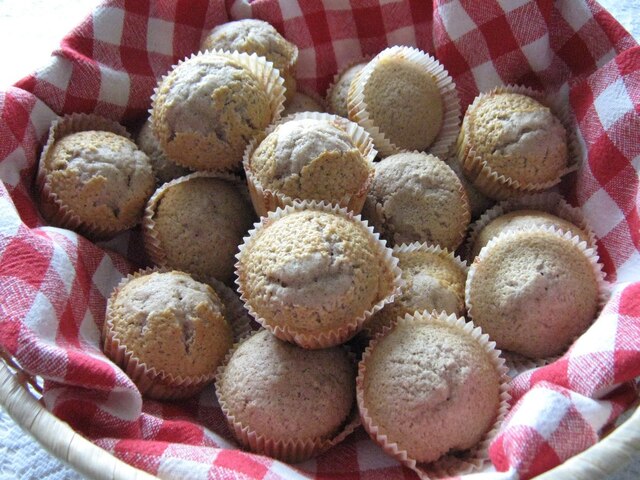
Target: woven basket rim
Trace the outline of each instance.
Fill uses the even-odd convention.
[[[42,405],[27,388],[24,378],[30,378],[13,364],[14,372],[9,366],[10,362],[3,356],[0,365],[0,404],[20,427],[32,435],[45,450],[55,457],[66,463],[87,478],[98,480],[148,480],[157,478],[122,461],[77,433],[65,422],[57,418]],[[607,436],[585,451],[569,459],[562,464],[535,478],[539,480],[559,480],[567,478],[578,478],[582,480],[594,480],[604,478],[628,464],[634,456],[640,454],[640,406],[636,406],[632,415]]]

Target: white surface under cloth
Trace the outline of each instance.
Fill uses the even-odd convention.
[[[0,71],[0,88],[5,88],[46,62],[50,52],[54,49],[62,37],[88,13],[99,0],[0,0],[0,63],[3,67]],[[77,479],[83,478],[72,469],[47,453],[26,433],[17,426],[4,410],[0,408],[0,480],[9,479],[39,479],[46,480]],[[636,39],[640,39],[640,0],[601,0],[600,3],[608,9]],[[636,480],[640,478],[640,453],[634,461],[610,478],[614,480]],[[13,48],[19,43],[20,49]]]

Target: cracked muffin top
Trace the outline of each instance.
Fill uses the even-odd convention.
[[[136,141],[139,148],[148,155],[158,185],[162,184],[190,173],[189,170],[171,161],[163,151],[156,137],[153,132],[150,119],[146,120],[137,136]]]
[[[148,367],[176,377],[192,377],[212,374],[222,361],[233,342],[232,331],[224,316],[224,306],[210,286],[195,281],[187,273],[173,271],[164,273],[156,272],[133,277],[114,293],[108,304],[107,317],[115,337],[136,357]]]
[[[289,100],[296,91],[295,68],[298,55],[298,49],[296,45],[288,41],[270,24],[264,21],[256,19],[244,19],[226,23],[215,27],[202,42],[201,50],[219,50],[244,52],[249,54],[254,53],[265,58],[274,64],[285,81],[286,95]]]
[[[231,170],[240,167],[244,150],[253,137],[268,126],[274,115],[270,103],[272,99],[263,81],[234,55],[206,52],[192,57],[179,64],[161,80],[153,101],[151,119],[153,128],[162,148],[172,161],[189,168],[199,170]],[[255,63],[266,62],[258,58]]]
[[[320,334],[354,324],[360,319],[365,320],[363,314],[394,291],[394,272],[384,248],[363,223],[340,212],[313,210],[302,210],[289,212],[264,224],[246,241],[239,254],[237,268],[238,284],[246,302],[262,323],[272,329],[280,327],[302,334]]]
[[[417,152],[408,152],[392,155],[375,164],[375,175],[373,183],[368,193],[362,215],[371,221],[384,238],[396,246],[402,243],[421,242],[437,245],[452,251],[456,249],[463,240],[470,218],[468,199],[460,181],[454,171],[445,163],[435,156]]]
[[[258,146],[251,156],[248,167],[261,187],[287,196],[293,199],[325,201],[336,204],[348,196],[359,194],[368,185],[373,173],[373,166],[364,156],[350,135],[335,121],[306,118],[304,119],[293,119],[277,126]]]
[[[358,402],[361,412],[365,406],[369,417],[363,420],[368,427],[377,426],[377,436],[385,436],[388,444],[397,443],[398,449],[406,451],[409,458],[422,462],[433,462],[445,454],[466,450],[476,445],[491,427],[497,417],[500,401],[500,376],[485,348],[469,334],[446,324],[426,323],[423,316],[400,319],[396,326],[366,352],[362,361],[365,371],[360,370],[362,384]]]
[[[141,221],[145,204],[152,192],[155,184],[152,168],[148,157],[130,139],[109,131],[88,130],[69,134],[56,141],[49,150],[42,166],[51,192],[57,196],[62,205],[70,209],[72,213],[91,228],[117,233],[132,227]]]
[[[241,343],[233,353],[216,383],[216,392],[224,411],[237,423],[261,436],[277,442],[328,439],[336,435],[343,427],[351,412],[355,401],[355,366],[344,349],[337,347],[318,350],[307,350],[280,340],[266,330],[262,330]]]
[[[557,180],[567,167],[567,134],[562,124],[549,108],[529,96],[516,93],[494,93],[485,95],[467,111],[464,120],[465,141],[488,166],[497,173],[526,185],[542,184]]]

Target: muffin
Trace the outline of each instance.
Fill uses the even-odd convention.
[[[558,183],[569,167],[567,132],[561,122],[546,105],[528,95],[507,89],[497,89],[477,97],[464,116],[457,144],[457,154],[465,174],[481,192],[490,197],[498,200],[525,193],[545,190]]]
[[[149,158],[130,140],[125,128],[110,120],[94,115],[76,114],[64,117],[52,125],[47,143],[41,155],[37,182],[39,188],[41,212],[48,221],[58,226],[75,230],[94,240],[110,238],[138,224],[142,218],[145,203],[153,191],[155,181]]]
[[[412,151],[425,151],[429,149],[434,155],[443,155],[456,138],[459,121],[459,105],[454,82],[438,61],[421,51],[411,47],[395,46],[384,50],[371,60],[352,82],[348,95],[348,108],[349,118],[363,126],[371,135],[380,154],[386,156],[405,150]]]
[[[388,157],[375,165],[375,176],[367,197],[362,215],[371,222],[382,237],[394,245],[415,242],[424,242],[454,251],[463,241],[470,218],[467,196],[460,181],[451,168],[435,156],[417,152],[405,152]]]
[[[245,155],[244,166],[255,210],[261,216],[276,208],[292,204],[294,200],[315,200],[340,205],[359,213],[365,200],[374,172],[372,161],[376,154],[370,138],[362,128],[352,122],[332,115],[315,113],[302,113],[284,119],[282,123],[267,131],[267,136],[253,150],[250,146]]]
[[[216,393],[222,409],[226,416],[232,432],[245,448],[288,462],[298,462],[317,454],[337,443],[355,428],[352,413],[355,407],[355,365],[344,349],[337,347],[318,350],[306,350],[280,340],[264,329],[250,337],[234,349],[225,366],[221,368],[216,378]]]
[[[186,273],[176,271],[158,272],[144,272],[125,278],[112,294],[108,302],[103,334],[105,354],[124,369],[145,396],[158,399],[172,399],[183,398],[193,395],[214,379],[216,370],[233,344],[232,331],[224,316],[224,306],[211,288],[194,280]]]
[[[244,235],[248,232],[255,218],[248,197],[240,180],[230,176],[200,173],[192,174],[164,185],[157,190],[148,202],[144,223],[144,241],[145,249],[153,262],[159,266],[181,270],[191,274],[200,281],[205,281],[210,277],[231,284],[233,273],[236,253]]]
[[[295,69],[298,55],[298,47],[281,36],[273,26],[264,21],[256,19],[243,19],[216,26],[201,43],[201,50],[219,50],[244,52],[250,54],[254,53],[265,58],[272,63],[284,80],[285,94],[287,99],[291,99],[296,91]]]
[[[603,287],[603,273],[593,250],[589,249],[569,232],[564,234],[557,230],[540,227],[536,229],[505,232],[494,238],[482,249],[470,268],[466,285],[466,302],[469,315],[475,324],[481,327],[496,343],[498,348],[504,349],[535,359],[561,354],[573,340],[587,329],[594,319],[602,303]]]
[[[236,267],[237,282],[242,299],[253,317],[280,338],[297,344],[305,348],[325,348],[343,343],[359,331],[366,319],[399,294],[400,272],[390,251],[364,223],[345,210],[311,202],[305,202],[268,214],[241,246]]]
[[[153,133],[150,118],[143,125],[136,139],[139,149],[146,153],[149,158],[156,180],[156,184],[160,185],[175,179],[189,174],[190,170],[176,164],[169,159],[162,150],[158,141]]]
[[[454,154],[447,157],[446,162],[449,167],[455,172],[464,188],[467,195],[472,220],[478,219],[481,215],[495,204],[494,200],[481,193],[466,177],[463,172],[457,157],[454,151]]]
[[[244,150],[252,139],[278,118],[284,102],[282,81],[277,72],[264,58],[237,53],[209,51],[191,57],[179,63],[161,80],[152,99],[151,119],[153,130],[163,150],[170,160],[192,170],[235,170],[240,168]]]
[[[465,284],[468,268],[465,262],[448,251],[437,246],[429,246],[425,244],[415,243],[408,245],[404,244],[393,249],[393,254],[399,261],[398,265],[402,273],[403,287],[401,295],[366,321],[363,327],[364,331],[369,337],[373,337],[385,327],[390,327],[397,318],[417,311],[444,312],[461,317],[465,312]]]
[[[308,112],[319,112],[321,113],[325,111],[321,99],[318,99],[308,94],[297,91],[286,104],[282,116],[283,118],[297,113]]]
[[[415,470],[422,470],[416,463],[425,464],[437,461],[446,455],[456,468],[461,470],[486,455],[481,444],[504,413],[505,404],[504,362],[490,344],[489,339],[463,320],[443,314],[434,316],[424,312],[399,319],[392,329],[375,339],[366,350],[359,365],[357,383],[357,401],[363,424],[374,441],[382,446],[385,451]],[[448,475],[456,475],[464,472],[454,471]]]
[[[353,80],[364,68],[367,64],[367,61],[362,61],[357,63],[348,65],[336,74],[332,84],[329,88],[326,95],[326,99],[329,112],[343,117],[348,118],[348,94]]]

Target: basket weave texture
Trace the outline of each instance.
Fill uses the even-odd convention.
[[[323,94],[338,69],[361,56],[374,54],[391,44],[414,45],[437,56],[455,80],[464,111],[478,93],[503,84],[522,84],[548,92],[551,102],[569,103],[582,147],[581,166],[561,187],[571,203],[581,209],[599,237],[597,250],[613,289],[611,298],[590,330],[577,340],[568,353],[551,365],[519,375],[512,383],[513,409],[490,449],[490,458],[499,471],[515,470],[523,479],[539,475],[598,442],[600,434],[638,399],[636,380],[640,374],[640,225],[638,176],[640,147],[640,47],[605,10],[591,0],[521,0],[513,2],[435,1],[298,2],[258,1],[253,3],[194,0],[130,2],[111,0],[98,7],[87,20],[67,36],[49,64],[0,95],[0,344],[6,356],[0,372],[0,398],[12,416],[64,459],[92,478],[145,478],[143,471],[159,476],[184,474],[192,478],[218,477],[279,478],[295,476],[403,478],[410,473],[376,449],[362,430],[316,460],[293,467],[235,449],[211,388],[186,403],[144,402],[132,382],[101,353],[99,345],[106,298],[121,278],[136,268],[140,253],[138,233],[127,233],[110,242],[96,245],[70,231],[45,226],[32,191],[38,157],[50,124],[60,114],[91,111],[132,126],[144,119],[155,83],[174,63],[197,50],[201,38],[212,27],[233,18],[254,17],[266,20],[299,46],[298,87]],[[637,411],[626,424],[581,456],[566,462],[557,478],[599,478],[601,473],[617,468],[639,445],[640,418]],[[42,379],[38,393],[24,387],[26,379]],[[136,467],[128,470],[116,458]]]

